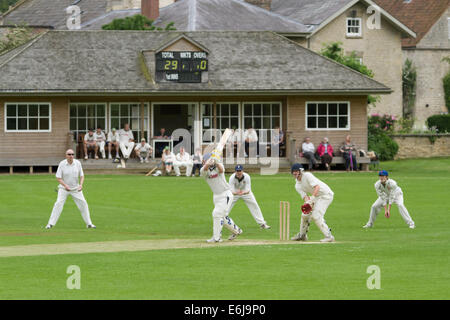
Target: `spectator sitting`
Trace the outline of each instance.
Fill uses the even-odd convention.
[[[340,150],[342,153],[345,160],[345,167],[347,171],[353,170],[357,171],[356,152],[356,146],[351,141],[351,136],[347,135],[345,140]]]
[[[202,162],[203,156],[201,150],[201,148],[197,148],[194,155],[193,156],[193,161],[192,176],[195,176],[195,173],[198,168],[199,174],[200,177],[200,170],[202,167]]]
[[[95,152],[96,148],[96,140],[95,138],[93,129],[89,129],[88,133],[86,135],[85,133],[83,145],[84,145],[84,159],[86,160],[88,159],[89,151],[94,150]]]
[[[312,169],[317,167],[317,162],[315,158],[315,149],[314,145],[309,137],[306,137],[305,140],[302,145],[302,153],[304,158],[308,159],[309,163],[309,170],[313,170]]]
[[[161,128],[159,134],[159,135],[153,137],[156,139],[169,139],[169,137],[166,132],[165,128]]]
[[[169,147],[165,147],[163,151],[162,158],[162,162],[163,162],[166,174],[166,175],[170,175],[170,174],[172,170],[175,159],[175,155],[171,152]]]
[[[132,131],[131,131],[128,123],[124,124],[124,129],[119,130],[119,135],[120,149],[125,160],[129,159],[130,156],[134,148],[135,143],[134,142],[134,136]]]
[[[94,132],[95,141],[96,139],[95,154],[95,159],[99,159],[97,153],[100,149],[100,151],[104,160],[106,158],[105,151],[105,147],[106,137],[104,133],[101,128],[102,127],[97,127],[95,134]]]
[[[151,146],[147,143],[145,138],[142,138],[140,143],[135,147],[136,154],[138,155],[140,159],[140,163],[143,163],[145,160],[145,164],[149,162],[149,157],[152,153],[153,150]]]
[[[258,156],[259,154],[259,149],[258,136],[256,131],[251,127],[250,127],[244,132],[244,136],[243,138],[245,142],[245,157],[249,157],[249,155],[254,155],[254,150],[255,145],[256,143],[256,153],[255,155]],[[250,154],[250,146],[252,146],[252,151]]]
[[[115,149],[115,158],[116,158],[115,162],[118,162],[119,160],[119,143],[120,139],[118,133],[115,128],[112,128],[111,132],[108,133],[108,137],[107,142],[108,145],[109,159],[112,159],[111,152],[112,147],[116,148]]]
[[[186,167],[186,176],[191,176],[193,164],[189,153],[185,152],[185,151],[184,147],[180,147],[180,152],[176,155],[174,165],[174,169],[176,176],[180,176],[180,167]]]
[[[326,169],[330,171],[330,167],[333,157],[333,148],[328,142],[328,138],[324,137],[317,149],[317,153],[321,159],[323,165],[324,164]]]
[[[272,138],[271,149],[275,150],[277,147],[279,151],[279,156],[282,156],[282,153],[281,146],[282,148],[285,144],[285,137],[284,132],[278,127],[280,126],[275,126],[273,131],[272,134]],[[275,155],[271,154],[272,157]]]
[[[241,129],[237,129],[236,127],[233,127],[233,134],[230,138],[230,140],[233,145],[233,157],[234,155],[234,147],[236,147],[236,152],[237,152],[236,156],[239,158],[240,157],[242,157],[242,145],[243,137]]]

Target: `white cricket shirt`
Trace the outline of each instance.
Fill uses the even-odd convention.
[[[79,187],[79,178],[84,176],[83,170],[80,161],[74,159],[72,163],[73,164],[69,164],[67,160],[64,160],[59,163],[58,168],[56,174],[56,178],[60,178],[72,189]],[[60,183],[59,188],[64,188]]]
[[[402,191],[401,189],[393,179],[388,179],[385,184],[385,185],[382,184],[380,180],[378,180],[375,184],[375,188],[378,195],[383,201],[387,201],[389,203],[393,203],[397,194]]]
[[[206,170],[203,169],[203,166],[200,171],[200,175],[203,176],[210,187],[214,195],[218,195],[230,190],[230,187],[226,180],[225,175],[224,173],[220,173],[218,167],[218,166],[222,166],[222,168],[223,168],[222,164],[216,164],[215,168],[211,170],[210,169]]]
[[[240,190],[246,192],[251,192],[251,180],[250,176],[246,173],[244,171],[242,179],[240,180],[237,178],[235,173],[232,174],[229,180],[229,185],[232,191],[232,192],[236,192]]]
[[[122,130],[119,130],[119,142],[121,143],[128,144],[130,139],[134,140],[134,136],[131,130],[125,131],[124,129],[120,129]]]
[[[333,196],[334,194],[328,185],[316,178],[312,173],[308,172],[303,172],[301,181],[296,180],[295,190],[301,195],[302,199],[308,195],[312,195],[315,186],[319,185],[320,189],[316,197],[327,196]]]

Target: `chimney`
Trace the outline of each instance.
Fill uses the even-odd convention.
[[[159,16],[159,0],[142,0],[141,3],[141,14],[150,19],[155,21]]]
[[[253,5],[258,6],[269,11],[271,10],[271,4],[272,0],[244,0],[247,2]]]

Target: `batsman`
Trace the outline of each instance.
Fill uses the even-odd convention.
[[[334,195],[333,191],[323,182],[318,179],[310,172],[305,172],[301,164],[296,163],[291,168],[291,173],[294,177],[296,181],[295,189],[301,196],[304,201],[304,203],[301,208],[302,210],[300,228],[300,232],[295,236],[291,238],[291,240],[298,241],[308,241],[307,234],[311,219],[315,222],[320,231],[324,234],[325,238],[322,239],[321,242],[335,242],[335,237],[331,234],[331,230],[325,222],[324,217],[326,211],[332,202]]]

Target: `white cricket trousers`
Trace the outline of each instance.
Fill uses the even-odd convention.
[[[395,203],[398,207],[400,215],[408,226],[414,225],[414,222],[410,216],[409,212],[408,211],[404,205],[403,193],[404,192],[400,191],[395,194],[393,205]],[[368,224],[373,225],[375,221],[377,216],[381,210],[386,204],[386,202],[380,198],[378,198],[373,204],[370,211],[370,215]]]
[[[71,195],[74,201],[81,213],[84,222],[88,225],[93,224],[90,218],[90,214],[88,206],[83,194],[82,191],[76,192],[78,191],[67,191],[62,188],[58,188],[58,195],[57,200],[54,205],[50,218],[48,223],[54,226],[57,222],[60,216],[64,206],[66,200],[69,195]]]
[[[177,176],[180,175],[180,167],[186,167],[186,176],[190,176],[192,172],[193,163],[188,161],[183,162],[175,161],[174,164],[174,169],[175,173]]]
[[[266,224],[266,222],[264,219],[263,215],[254,195],[251,191],[249,194],[243,195],[233,195],[233,199],[232,204],[230,210],[230,212],[239,199],[241,199],[244,201],[251,213],[256,222],[260,225],[262,224]]]
[[[329,228],[324,219],[324,216],[329,206],[333,201],[334,195],[329,195],[323,196],[317,198],[312,212],[306,215],[302,213],[301,217],[300,228],[300,235],[305,235],[308,231],[311,219],[314,221],[319,229],[324,235],[327,238],[331,236],[331,232]]]
[[[135,143],[133,142],[129,142],[127,143],[120,143],[120,149],[124,158],[127,159],[129,158],[133,150]]]
[[[218,241],[222,235],[222,231],[223,225],[233,233],[237,234],[240,229],[228,215],[230,211],[233,198],[232,192],[228,190],[220,194],[214,194],[213,201],[215,206],[212,213],[213,219],[213,238]]]

